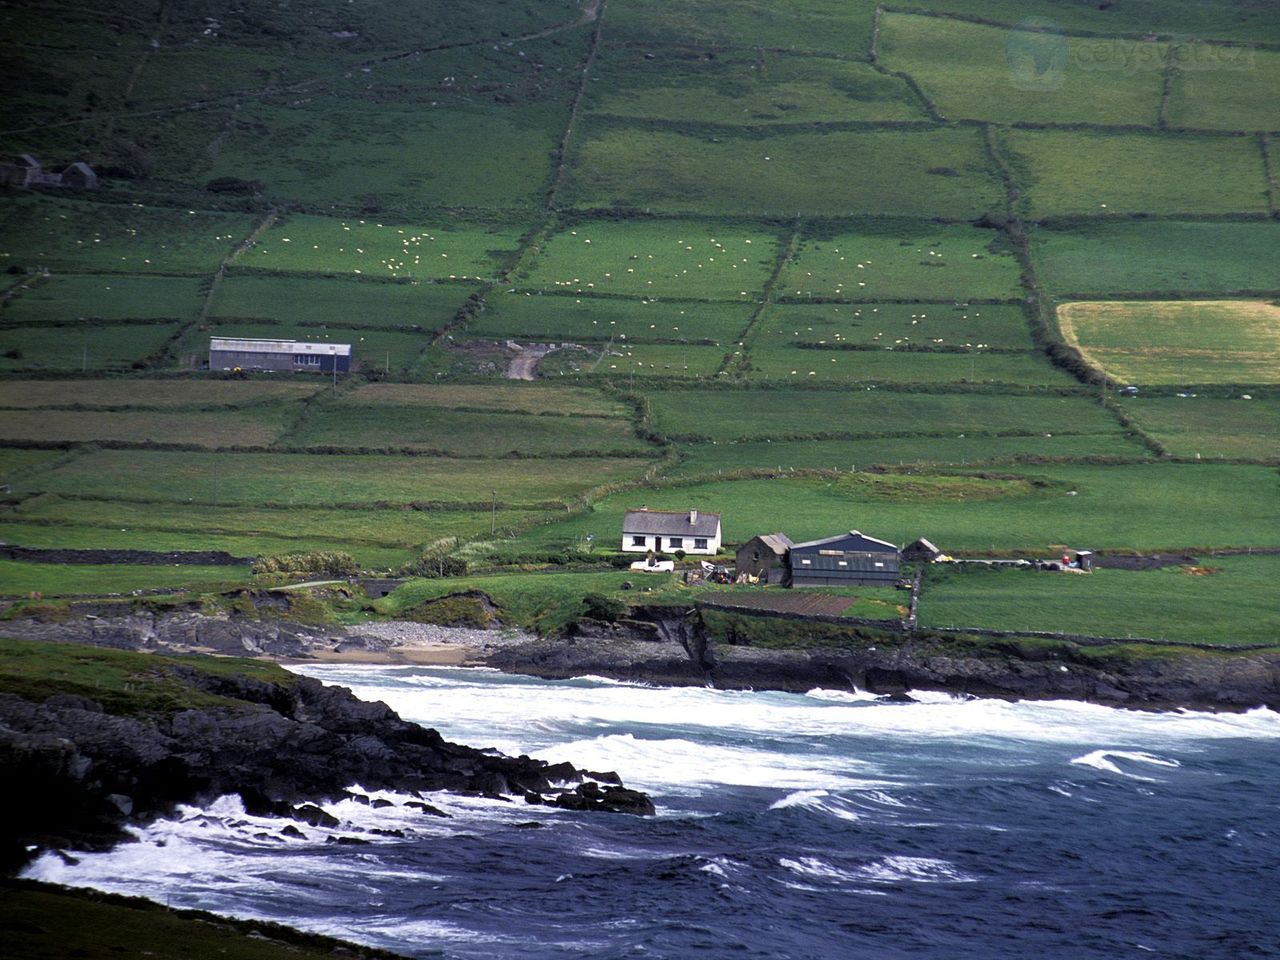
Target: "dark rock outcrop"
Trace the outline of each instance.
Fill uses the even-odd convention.
[[[408,792],[442,790],[535,797],[567,808],[652,813],[647,797],[612,784],[599,785],[567,763],[554,766],[526,757],[509,757],[445,741],[437,731],[403,720],[385,704],[358,700],[349,690],[301,677],[283,685],[242,675],[178,667],[175,678],[202,693],[227,699],[228,706],[181,710],[157,716],[116,716],[86,697],[58,695],[36,704],[13,694],[0,694],[0,763],[9,786],[0,795],[0,852],[5,870],[15,869],[43,848],[101,848],[123,838],[123,826],[170,812],[175,804],[239,792],[250,814],[287,816],[314,826],[331,827],[337,823],[313,801],[344,797],[349,784]],[[423,802],[423,813],[444,815]]]

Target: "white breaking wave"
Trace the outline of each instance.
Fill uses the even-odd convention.
[[[533,755],[550,762],[568,761],[589,770],[617,770],[629,786],[671,794],[700,793],[702,788],[727,785],[802,789],[847,790],[881,788],[885,783],[850,776],[846,771],[858,764],[840,756],[762,750],[749,745],[738,746],[683,739],[647,739],[626,733],[564,743]]]
[[[1182,766],[1178,761],[1138,751],[1114,750],[1100,749],[1072,759],[1070,763],[1091,767],[1095,769],[1149,782],[1156,778],[1143,776],[1124,770],[1112,761],[1116,759],[1170,768],[1176,768]]]
[[[814,699],[836,703],[869,702],[879,701],[880,696],[857,688],[849,691],[821,688],[815,688],[808,691],[805,696]]]
[[[840,884],[881,883],[966,883],[977,882],[977,878],[963,873],[947,861],[929,858],[900,856],[889,856],[869,863],[849,868],[838,868],[818,858],[808,857],[795,859],[783,858],[779,860],[780,865],[796,874],[806,878]]]
[[[867,819],[879,822],[892,821],[902,823],[901,818],[909,809],[919,813],[920,807],[905,802],[889,793],[887,789],[898,785],[888,784],[873,785],[865,784],[861,788],[850,791],[843,791],[838,795],[822,789],[795,791],[779,799],[770,805],[769,810],[781,810],[791,808],[803,808],[823,813],[838,819],[852,822]]]
[[[582,736],[584,729],[653,728],[696,740],[735,739],[744,735],[783,741],[826,736],[874,737],[879,741],[965,741],[977,738],[1099,746],[1119,740],[1135,744],[1243,738],[1280,739],[1280,714],[1262,707],[1239,715],[1184,711],[1160,713],[1130,711],[1074,701],[1013,702],[960,698],[941,693],[912,693],[922,703],[882,704],[862,691],[813,690],[803,695],[687,687],[667,688],[584,678],[572,681],[544,681],[464,668],[411,668],[379,666],[307,665],[293,668],[324,680],[351,685],[362,698],[383,700],[407,718],[430,724],[452,739],[525,753]]]

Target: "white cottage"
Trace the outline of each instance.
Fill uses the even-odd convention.
[[[685,512],[652,511],[642,508],[625,512],[621,550],[628,552],[673,552],[681,549],[685,554],[713,555],[719,552],[721,545],[721,531],[720,514],[700,513],[696,508]]]

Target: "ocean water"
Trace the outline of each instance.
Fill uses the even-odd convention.
[[[236,797],[139,830],[138,841],[70,863],[45,855],[26,872],[31,877],[145,896],[170,904],[286,923],[420,957],[475,958],[1063,958],[1280,958],[1280,714],[1145,714],[1070,702],[1008,703],[926,695],[916,704],[887,704],[858,693],[814,690],[807,695],[645,687],[592,678],[553,682],[469,669],[324,665],[302,671],[378,700],[458,741],[622,774],[627,785],[651,792],[660,811],[656,818],[562,812],[536,806],[439,794],[427,798],[452,815],[445,821],[402,806],[407,797],[373,792],[393,804],[376,810],[349,800],[327,806],[343,823],[333,830],[300,825],[306,839],[281,837],[283,822],[246,816]],[[338,846],[329,836],[362,836],[372,845]],[[403,830],[403,839],[373,831]]]

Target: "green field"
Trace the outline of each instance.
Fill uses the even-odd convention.
[[[876,5],[868,0],[808,0],[803,6],[782,8],[766,5],[726,6],[713,0],[631,0],[608,12],[609,20],[614,25],[613,38],[642,43],[671,43],[673,39],[686,43],[709,46],[713,49],[766,47],[854,55],[864,53],[870,42],[872,16]]]
[[[778,236],[761,230],[705,222],[673,220],[637,220],[626,222],[597,221],[580,223],[561,230],[546,241],[533,264],[516,274],[516,288],[562,292],[737,301],[756,301],[774,265]]]
[[[92,203],[54,198],[38,200],[24,197],[7,199],[0,207],[0,267],[15,265],[81,272],[210,274],[250,231],[252,219],[245,215],[118,203]]]
[[[1058,321],[1066,340],[1080,349],[1086,360],[1112,377],[1130,383],[1161,384],[1280,383],[1280,369],[1275,362],[1280,355],[1280,307],[1261,301],[1214,301],[1088,302],[1059,305]]]
[[[213,448],[227,446],[266,446],[279,437],[289,422],[297,416],[297,411],[283,406],[271,406],[250,412],[228,411],[172,412],[38,410],[6,411],[0,419],[0,440],[85,443],[96,441],[122,441],[136,443],[180,443]]]
[[[241,260],[243,266],[280,271],[431,279],[486,278],[494,277],[514,251],[523,227],[470,225],[462,223],[409,224],[365,218],[342,219],[294,214],[270,228]]]
[[[24,488],[66,494],[185,503],[191,501],[219,504],[324,506],[336,504],[487,503],[494,493],[504,505],[537,504],[576,497],[598,485],[628,480],[644,473],[646,460],[593,458],[484,461],[428,457],[357,456],[254,453],[236,455],[139,451],[96,451],[47,471],[23,484]]]
[[[1034,352],[1008,353],[975,349],[964,353],[911,351],[890,347],[879,350],[842,350],[802,349],[786,344],[777,347],[762,346],[751,349],[748,379],[755,381],[832,381],[858,383],[924,384],[989,383],[999,384],[1068,386],[1075,383],[1065,372],[1050,365],[1041,354]]]
[[[1122,135],[1098,132],[1008,130],[1004,135],[1016,176],[1024,187],[1026,213],[1033,218],[1073,215],[1266,213],[1268,209],[1263,159],[1257,140],[1249,138],[1129,133]]]
[[[1006,123],[1022,121],[1065,123],[1079,122],[1154,126],[1160,102],[1162,77],[1169,50],[1168,44],[1138,41],[1126,47],[1127,63],[1109,62],[1115,50],[1095,39],[1023,31],[932,17],[893,13],[882,16],[879,49],[881,62],[889,69],[909,73],[947,119],[974,119]]]
[[[916,346],[923,348],[979,350],[985,349],[1029,350],[1034,347],[1027,318],[1021,307],[1001,304],[901,304],[891,303],[839,304],[807,304],[790,302],[772,305],[765,311],[764,322],[755,332],[753,345],[856,345],[882,348]]]
[[[1010,299],[1021,297],[1020,267],[1004,234],[968,226],[889,221],[831,235],[806,237],[779,280],[779,290],[782,296],[868,301],[873,300],[935,300]]]
[[[676,390],[651,392],[648,396],[658,431],[674,438],[698,438],[723,442],[747,438],[795,439],[823,434],[856,437],[948,433],[1022,431],[1037,433],[1081,432],[1104,433],[1119,431],[1117,420],[1094,400],[1078,397],[965,394],[897,393],[885,390],[831,391],[777,389],[773,390]]]
[[[458,309],[477,286],[472,284],[416,282],[402,283],[357,282],[313,277],[270,277],[236,273],[219,285],[210,313],[219,319],[236,318],[265,319],[281,323],[317,326],[330,324],[341,327],[409,327],[432,331],[439,330],[452,321]]]
[[[101,318],[110,320],[146,318],[187,319],[194,315],[203,298],[199,280],[192,278],[147,276],[93,275],[63,275],[59,274],[40,282],[4,304],[0,319],[5,322],[54,321],[62,322]]]
[[[271,196],[300,200],[314,209],[340,205],[408,212],[428,206],[497,210],[537,208],[552,172],[550,157],[567,117],[567,99],[502,110],[482,102],[442,103],[403,101],[392,92],[390,96],[323,96],[321,110],[313,101],[291,98],[250,102],[236,115],[233,130],[204,176],[264,180]],[[375,257],[368,269],[386,271]],[[217,135],[220,124],[208,127],[210,140]]]
[[[36,592],[48,597],[83,594],[126,593],[139,589],[171,588],[176,589],[214,589],[223,585],[233,585],[245,582],[249,575],[249,567],[224,566],[92,565],[31,563],[0,559],[0,594],[10,596],[25,596]]]
[[[782,133],[763,137],[699,136],[609,124],[594,124],[573,158],[568,195],[574,206],[585,208],[619,206],[666,212],[752,215],[772,217],[878,215],[972,219],[1003,206],[1003,193],[983,154],[981,135],[977,130],[942,128],[864,132]]]
[[[1201,0],[1129,0],[1125,4],[1063,3],[1058,0],[927,0],[926,9],[983,18],[1012,25],[1030,17],[1044,18],[1066,30],[1117,36],[1117,49],[1111,57],[1120,64],[1133,55],[1126,46],[1141,43],[1140,36],[1152,32],[1162,35],[1170,35],[1275,42],[1280,40],[1280,27],[1268,14],[1272,9],[1267,0],[1233,0],[1227,3],[1206,3]]]
[[[903,545],[923,535],[947,552],[1021,551],[1052,557],[1060,544],[1097,549],[1142,550],[1280,546],[1280,474],[1271,467],[1153,463],[1120,466],[1061,464],[1002,467],[997,479],[915,476],[856,474],[715,482],[619,494],[597,502],[589,514],[533,530],[526,539],[544,545],[569,543],[590,533],[604,543],[619,529],[623,512],[642,503],[653,509],[682,510],[690,508],[721,513],[726,544],[738,544],[761,532],[782,530],[796,542],[854,529]]]
[[[0,329],[0,371],[40,371],[121,370],[137,365],[160,350],[182,327],[176,323],[120,325],[26,326]]]
[[[157,408],[184,407],[247,406],[280,400],[301,400],[313,394],[321,387],[313,381],[266,382],[198,379],[180,380],[152,380],[122,379],[110,380],[77,379],[73,380],[20,380],[0,381],[0,407],[16,408],[81,406],[92,407],[134,407]]]
[[[350,394],[352,402],[366,406],[430,406],[474,411],[489,410],[531,414],[552,414],[570,417],[626,417],[630,413],[623,404],[594,390],[515,381],[502,384],[428,384],[416,385],[381,383],[362,386]]]
[[[35,470],[65,455],[60,451],[30,450],[22,449],[0,448],[0,482],[6,483],[11,482],[15,474]]]
[[[903,80],[878,73],[869,64],[834,59],[798,57],[767,51],[736,52],[711,58],[703,51],[672,49],[665,52],[661,60],[646,58],[644,49],[614,46],[605,50],[597,66],[602,83],[592,87],[588,106],[591,112],[612,116],[698,122],[712,116],[718,124],[794,124],[859,120],[923,120],[928,118],[918,98]]]
[[[1274,131],[1280,129],[1280,107],[1274,94],[1280,86],[1280,54],[1272,50],[1253,49],[1248,47],[1225,47],[1202,44],[1185,44],[1178,47],[1180,68],[1174,77],[1167,117],[1171,126],[1223,130],[1261,130]]]
[[[726,348],[707,346],[680,346],[661,344],[618,342],[593,345],[584,349],[552,353],[539,366],[541,375],[546,377],[573,376],[602,378],[619,383],[636,377],[689,379],[694,378],[709,378],[716,373],[725,356]]]
[[[1178,222],[1162,221],[1081,224],[1069,229],[1039,229],[1031,231],[1031,247],[1040,281],[1054,294],[1142,293],[1212,292],[1226,294],[1257,289],[1280,293],[1280,225],[1273,222]]]
[[[966,626],[1204,642],[1224,645],[1274,642],[1280,627],[1280,611],[1272,599],[1272,585],[1280,571],[1280,558],[1269,556],[1248,557],[1204,557],[1200,568],[1177,566],[1145,571],[1099,569],[1087,576],[1017,570],[928,568],[918,616],[922,626]]]
[[[351,554],[364,569],[380,571],[395,570],[416,558],[420,552],[412,546],[387,546],[356,539],[329,537],[320,532],[311,537],[267,533],[260,530],[248,533],[238,533],[170,531],[148,527],[114,528],[91,525],[38,523],[28,524],[0,521],[0,537],[10,543],[36,548],[129,549],[172,551],[183,550],[221,550],[236,556],[247,557],[313,551],[339,550]],[[471,516],[474,521],[464,532],[488,535],[488,514]],[[85,583],[85,592],[96,592],[93,583]],[[175,570],[175,567],[160,567],[161,570]],[[154,513],[158,506],[148,508]]]
[[[511,337],[550,340],[599,340],[624,335],[628,340],[709,341],[718,343],[730,341],[741,335],[746,328],[755,305],[747,303],[738,304],[564,296],[542,296],[519,292],[490,295],[485,310],[466,327],[469,334],[499,338]]]
[[[316,549],[349,549],[360,561],[383,566],[403,562],[425,545],[447,538],[489,537],[491,529],[514,532],[546,517],[543,512],[502,509],[453,510],[355,509],[330,510],[300,507],[269,509],[240,506],[222,507],[192,504],[179,511],[157,512],[155,504],[109,501],[84,501],[42,495],[23,504],[0,526],[0,535],[8,542],[37,547],[79,547],[181,550],[224,550],[238,557]]]
[[[280,443],[292,447],[344,447],[416,449],[433,451],[452,456],[495,457],[517,454],[528,456],[552,456],[597,453],[604,456],[653,454],[654,448],[636,438],[632,426],[625,420],[595,418],[585,423],[571,417],[552,417],[490,411],[468,412],[425,406],[340,403],[313,410],[293,431],[282,436]]]
[[[1280,403],[1274,399],[1266,400],[1222,399],[1200,396],[1175,398],[1159,397],[1129,398],[1123,401],[1123,409],[1146,432],[1163,444],[1174,457],[1280,459]]]
[[[680,463],[665,471],[663,476],[707,478],[740,470],[773,470],[781,473],[796,469],[852,470],[876,466],[899,466],[903,464],[933,464],[955,466],[1011,461],[1017,458],[1046,458],[1079,459],[1094,457],[1139,458],[1150,453],[1136,441],[1114,432],[1091,434],[1065,434],[1003,437],[976,433],[961,435],[854,440],[748,441],[680,444]]]

